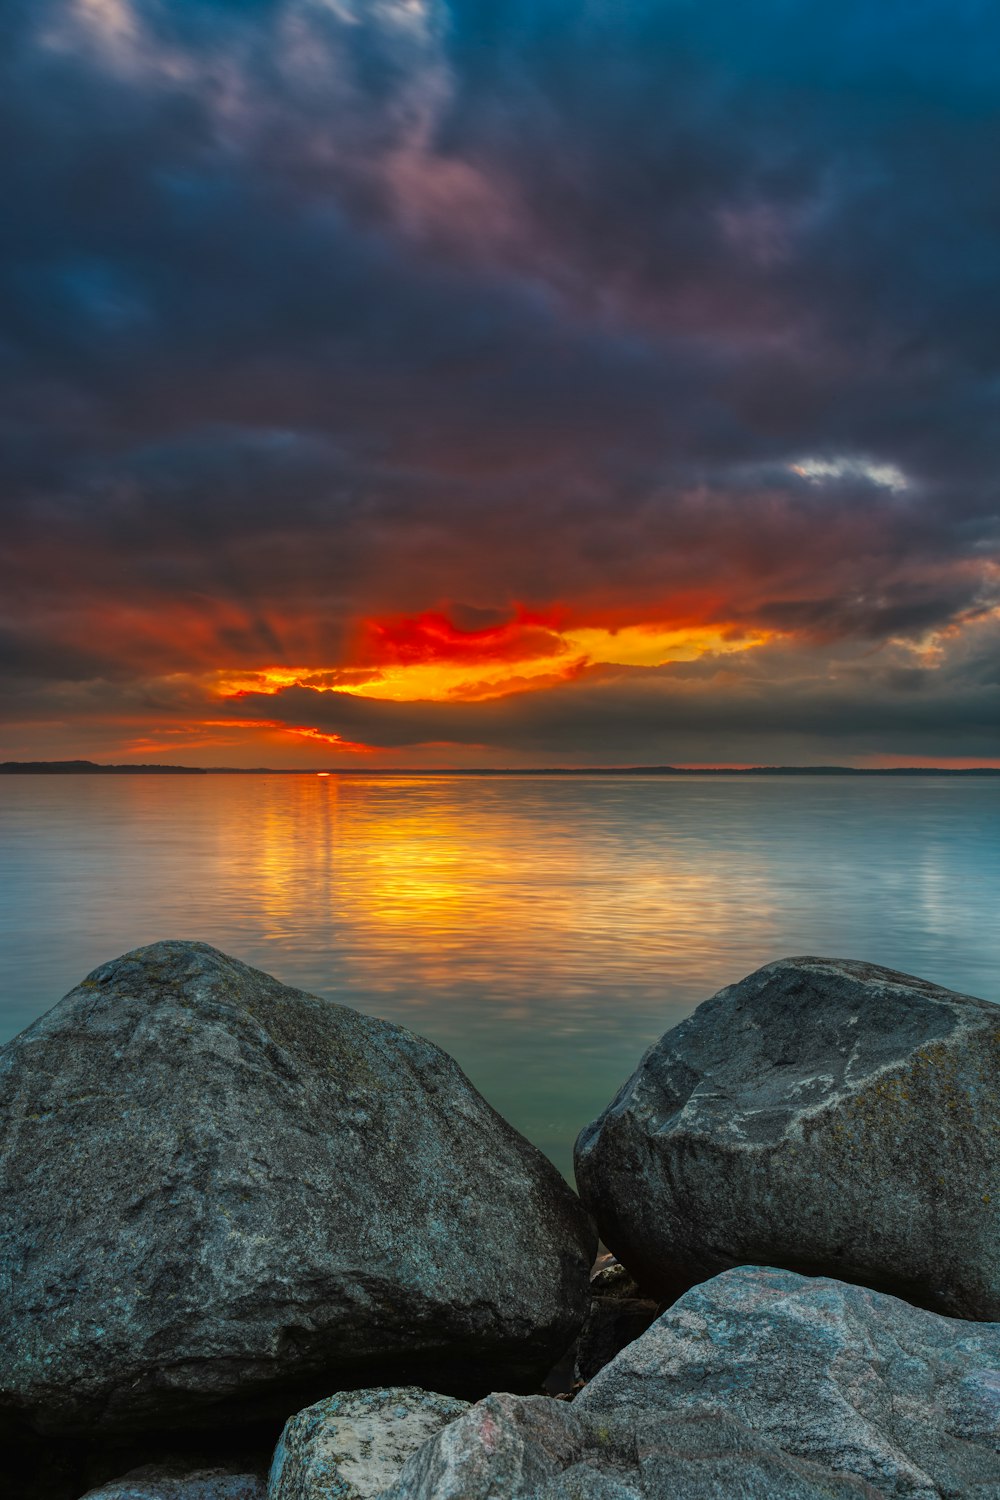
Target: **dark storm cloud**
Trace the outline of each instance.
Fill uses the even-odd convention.
[[[692,618],[779,629],[817,644],[856,639],[872,649],[977,617],[997,603],[999,433],[993,310],[1000,296],[1000,20],[987,4],[853,0],[816,6],[597,0],[270,0],[31,0],[0,15],[0,191],[11,208],[0,227],[0,649],[10,677],[98,684],[205,668],[217,661],[336,663],[359,617],[459,604],[456,621],[503,618],[514,600],[602,620]],[[658,734],[656,689],[615,682],[534,695],[520,707],[449,706],[467,742],[607,745],[610,693],[629,745]],[[927,666],[860,663],[869,685],[845,719],[821,664],[797,699],[774,677],[759,688],[780,728],[785,712],[835,737],[837,723],[946,710],[974,737],[979,688],[951,679],[918,689]],[[691,733],[726,733],[727,685],[701,697]],[[368,705],[374,736],[406,717]]]

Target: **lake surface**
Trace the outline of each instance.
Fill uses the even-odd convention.
[[[956,989],[1000,1000],[1000,780],[688,777],[331,777],[250,775],[193,777],[0,777],[0,1041],[18,1032],[103,960],[164,936],[205,940],[293,984],[407,1025],[449,1049],[487,1098],[567,1172],[576,1132],[604,1106],[650,1042],[721,986],[778,957],[806,953],[855,957],[910,971]]]

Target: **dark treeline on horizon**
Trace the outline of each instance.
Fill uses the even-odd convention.
[[[864,768],[835,765],[796,765],[733,767],[680,767],[665,765],[491,768],[473,767],[423,769],[413,768],[331,769],[210,767],[174,766],[162,764],[102,764],[85,760],[26,762],[9,761],[0,763],[0,774],[22,775],[27,774],[54,775],[93,774],[241,775],[263,774],[276,775],[385,776],[540,776],[621,775],[729,776],[832,775],[857,776],[1000,776],[1000,768],[984,766],[958,768],[909,766],[878,768]]]

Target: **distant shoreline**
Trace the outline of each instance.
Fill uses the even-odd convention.
[[[477,776],[515,777],[620,776],[827,776],[872,777],[925,776],[939,777],[1000,776],[1000,768],[985,766],[962,768],[911,767],[859,768],[834,765],[727,767],[678,767],[667,765],[493,768],[487,767],[422,769],[414,767],[346,768],[193,767],[156,764],[104,764],[83,760],[62,761],[0,762],[0,775],[327,775],[333,777],[413,776],[432,777]]]

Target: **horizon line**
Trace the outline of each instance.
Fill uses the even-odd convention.
[[[1000,767],[986,764],[960,767],[908,765],[877,767],[859,767],[835,764],[675,765],[662,763],[611,765],[492,767],[488,766],[423,768],[414,766],[357,768],[353,767],[188,766],[159,763],[105,763],[82,759],[47,761],[0,761],[0,774],[44,774],[299,775],[357,777],[478,775],[482,776],[637,775],[827,775],[872,776],[926,775],[939,776],[1000,775]]]

